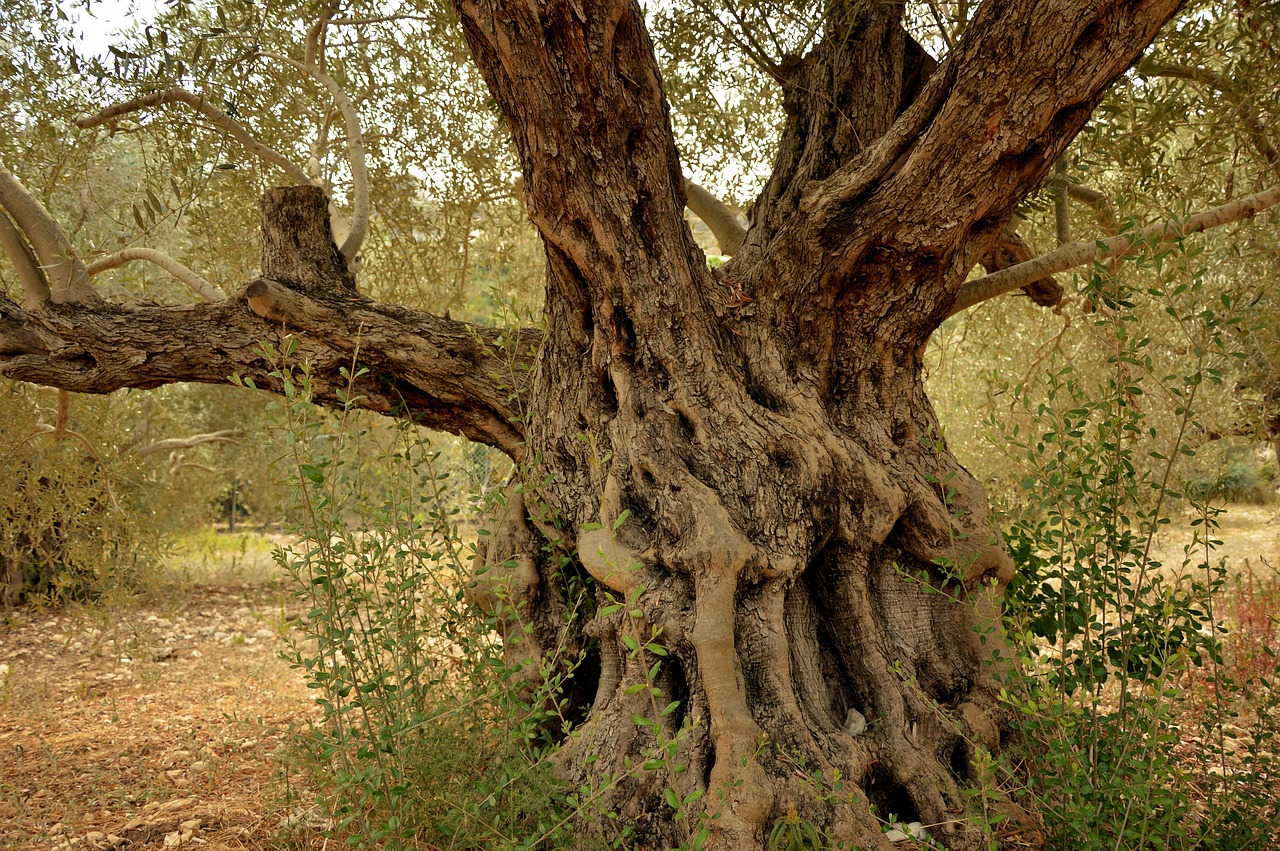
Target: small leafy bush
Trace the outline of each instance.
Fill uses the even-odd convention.
[[[1198,432],[1199,400],[1235,355],[1228,330],[1234,322],[1229,296],[1209,302],[1201,281],[1147,289],[1192,345],[1171,370],[1159,371],[1149,337],[1135,331],[1136,295],[1100,292],[1113,283],[1109,270],[1097,269],[1090,285],[1107,309],[1096,319],[1099,340],[1111,348],[1104,375],[1085,377],[1068,364],[1053,368],[1035,400],[1026,385],[1002,386],[1023,419],[999,440],[1022,471],[1021,503],[1007,506],[1007,540],[1019,571],[1006,593],[1006,626],[1021,658],[1021,673],[1009,681],[1003,697],[1014,718],[1014,747],[1003,756],[1001,789],[1035,813],[1049,849],[1174,849],[1263,848],[1280,834],[1274,756],[1274,656],[1242,647],[1250,641],[1267,648],[1274,635],[1272,592],[1248,580],[1231,589],[1223,563],[1214,560],[1218,512],[1213,500],[1239,499],[1264,476],[1238,458],[1211,487],[1181,480],[1197,453],[1187,436]],[[1154,415],[1152,397],[1171,407],[1172,418]]]
[[[1213,478],[1202,476],[1193,477],[1187,484],[1187,491],[1191,496],[1204,501],[1241,503],[1259,505],[1267,505],[1275,501],[1277,468],[1272,462],[1263,463],[1239,449],[1229,452],[1220,474]]]
[[[329,413],[312,404],[308,365],[287,365],[292,352],[267,350],[287,391],[279,409],[281,461],[292,484],[298,543],[278,550],[275,557],[308,607],[287,658],[305,675],[323,714],[300,741],[300,752],[322,791],[320,803],[332,819],[327,832],[350,846],[373,848],[437,847],[487,849],[568,847],[571,809],[551,771],[540,736],[545,712],[561,683],[553,675],[532,694],[526,694],[520,668],[504,662],[495,622],[472,609],[464,599],[472,549],[461,542],[465,512],[455,503],[440,452],[422,431],[404,423],[377,458],[354,448],[369,437],[349,397],[345,409]],[[351,386],[362,375],[355,363],[347,373]]]

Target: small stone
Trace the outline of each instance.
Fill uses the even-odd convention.
[[[207,761],[202,760],[191,763],[190,770],[197,773],[209,771],[213,766]]]
[[[202,821],[199,817],[182,822],[179,826],[184,833],[189,831],[193,833],[201,829],[202,825]]]
[[[867,728],[867,722],[865,716],[855,708],[850,708],[847,712],[844,724],[844,731],[853,737],[857,737],[863,734]]]
[[[182,776],[184,770],[178,769],[172,769],[165,772],[166,776],[172,779],[175,779]]]
[[[86,833],[85,838],[88,841],[94,843],[105,841],[107,837],[105,833],[101,831],[94,830]]]

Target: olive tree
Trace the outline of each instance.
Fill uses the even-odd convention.
[[[1182,4],[1172,0],[986,0],[948,31],[940,62],[907,29],[910,4],[831,0],[815,11],[776,3],[781,35],[757,7],[689,5],[729,33],[777,92],[782,114],[771,167],[745,222],[685,176],[650,27],[636,0],[455,1],[457,25],[516,155],[519,196],[542,244],[546,288],[540,327],[493,329],[367,297],[360,259],[372,215],[365,119],[348,89],[373,74],[339,80],[325,61],[326,37],[341,22],[332,8],[310,23],[294,51],[245,48],[309,79],[332,98],[325,120],[341,140],[343,190],[252,133],[226,105],[177,87],[159,88],[83,117],[81,127],[106,126],[143,111],[186,109],[274,169],[277,183],[261,200],[261,271],[228,297],[175,260],[143,252],[83,262],[54,218],[9,169],[0,168],[0,232],[23,297],[0,300],[0,375],[83,393],[241,377],[282,392],[281,352],[308,363],[317,402],[359,405],[494,446],[523,471],[477,560],[477,601],[507,595],[511,659],[580,658],[565,690],[573,725],[556,758],[569,781],[596,784],[641,847],[671,847],[687,835],[670,802],[700,799],[712,831],[708,848],[761,848],[772,826],[790,812],[862,847],[890,847],[873,810],[927,823],[949,848],[985,847],[985,838],[964,822],[964,787],[976,752],[999,750],[1005,723],[999,685],[1009,663],[999,625],[1000,595],[1015,568],[992,527],[984,490],[949,451],[922,383],[922,355],[932,332],[954,312],[1019,288],[1047,306],[1062,296],[1051,274],[1133,246],[1249,217],[1280,199],[1275,188],[1182,220],[1033,257],[1014,231],[1016,207],[1041,184],[1112,85],[1133,66]],[[209,301],[162,307],[105,299],[92,283],[97,272],[135,260],[158,262]],[[729,262],[712,266],[688,229],[686,205],[709,226]],[[833,808],[825,784],[838,775],[855,794]],[[581,587],[590,589],[583,611],[570,612]]]

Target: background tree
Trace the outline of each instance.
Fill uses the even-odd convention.
[[[24,302],[0,301],[0,372],[14,378],[89,393],[238,376],[280,392],[287,360],[308,363],[318,400],[341,405],[353,380],[360,405],[490,444],[524,466],[483,554],[483,581],[511,597],[523,627],[507,634],[516,663],[560,648],[581,662],[572,673],[561,765],[572,782],[599,786],[641,845],[678,844],[689,828],[671,819],[671,802],[704,800],[717,848],[760,848],[771,825],[791,812],[863,847],[887,847],[871,808],[931,823],[949,847],[976,847],[986,840],[958,819],[971,758],[1001,745],[999,595],[1014,567],[992,530],[984,491],[947,448],[922,383],[926,342],[957,308],[1017,287],[1050,304],[1061,294],[1045,275],[1094,258],[1093,238],[1076,255],[967,282],[977,264],[995,271],[1031,254],[1010,224],[1117,81],[1178,9],[1179,3],[1004,2],[939,8],[853,2],[682,8],[654,18],[660,52],[638,4],[623,2],[434,5],[397,18],[348,8],[312,15],[181,11],[183,40],[157,33],[99,74],[110,96],[77,123],[145,134],[153,110],[191,109],[265,181],[311,185],[268,190],[262,203],[262,275],[237,292],[232,271],[206,303],[166,307],[105,299],[53,210],[8,169],[0,170],[0,202],[12,223],[5,243]],[[416,192],[402,191],[394,220],[367,202],[415,171],[429,188],[433,162],[473,156],[486,167],[458,213],[462,233],[500,234],[517,199],[535,226],[546,262],[542,328],[497,329],[372,299],[401,297],[422,269],[412,248],[432,239],[407,229]],[[732,261],[712,269],[685,224],[684,208],[702,197],[687,186],[676,139],[712,147],[711,122],[670,118],[669,90],[680,104],[723,95],[727,125],[760,130],[720,136],[748,149],[740,186],[769,150],[773,161],[742,234],[722,225],[714,237]],[[766,122],[719,86],[738,79],[777,99],[777,143],[760,142]],[[1278,199],[1264,187],[1190,229],[1250,216]],[[832,808],[811,779],[818,772],[856,787],[849,805]],[[200,174],[241,171],[239,156],[200,160]],[[140,229],[165,215],[163,202],[132,203]],[[449,120],[467,132],[441,135],[463,149],[422,143]],[[245,247],[245,226],[205,234]],[[377,70],[386,61],[408,81],[385,87]],[[1059,198],[1072,198],[1070,164],[1056,175]],[[195,151],[162,143],[163,156],[197,162]],[[755,70],[719,58],[729,44],[749,58]],[[475,260],[467,252],[452,267],[465,277]],[[451,82],[449,99],[430,97],[442,78]],[[1178,223],[1145,237],[1183,236]],[[124,98],[116,77],[141,88]]]

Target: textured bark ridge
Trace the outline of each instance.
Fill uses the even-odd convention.
[[[361,406],[384,413],[411,416],[422,424],[495,446],[517,459],[523,457],[524,438],[515,420],[541,333],[519,330],[500,332],[360,297],[330,233],[326,198],[314,186],[273,189],[263,200],[263,275],[234,297],[215,303],[172,307],[130,304],[48,305],[28,311],[0,296],[0,373],[13,378],[85,393],[107,393],[124,387],[149,388],[178,381],[224,383],[233,375],[251,380],[258,387],[279,392],[278,362],[267,356],[263,343],[280,353],[291,340],[297,361],[311,364],[316,402],[339,405],[348,383],[342,372],[357,363],[369,372],[355,384]]]

